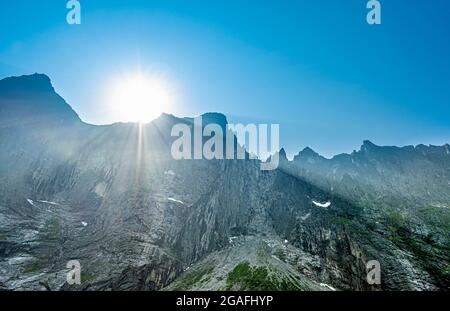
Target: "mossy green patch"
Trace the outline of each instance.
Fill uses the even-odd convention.
[[[248,290],[271,291],[292,291],[307,290],[308,288],[298,279],[294,277],[289,277],[273,270],[267,266],[252,266],[246,261],[239,263],[228,275],[225,290]]]
[[[46,238],[50,239],[59,240],[62,236],[62,232],[60,219],[56,217],[51,218],[46,224],[45,230],[45,234]]]
[[[33,261],[32,263],[26,266],[23,272],[24,273],[32,273],[38,271],[43,268],[42,267],[41,264],[40,265],[39,261]]]
[[[82,272],[81,275],[81,282],[91,282],[95,280],[97,278],[93,275],[85,272]]]
[[[214,271],[214,267],[210,265],[205,265],[201,267],[187,272],[178,279],[175,284],[173,290],[188,290],[192,289],[195,285],[202,284],[208,282],[212,277],[211,273]]]
[[[30,273],[37,272],[44,269],[48,266],[48,261],[49,263],[48,257],[41,257],[34,259],[32,262],[25,267],[23,273]]]
[[[418,210],[418,215],[424,222],[428,224],[435,229],[439,230],[439,229],[446,233],[450,232],[450,211],[448,208],[430,207],[425,207]]]
[[[59,218],[53,217],[46,222],[44,228],[40,233],[40,237],[41,243],[37,246],[36,253],[36,258],[28,265],[24,268],[24,273],[31,273],[40,271],[50,267],[55,258],[63,239],[63,232],[61,222]]]

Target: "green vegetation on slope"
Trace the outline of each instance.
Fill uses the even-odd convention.
[[[199,269],[187,272],[182,276],[179,279],[173,289],[174,290],[178,291],[185,290],[189,290],[193,288],[196,284],[200,283],[204,283],[210,280],[212,271],[214,270],[214,267],[207,265],[205,265]]]
[[[237,265],[228,275],[226,282],[226,290],[249,290],[272,291],[290,291],[309,290],[306,286],[302,285],[300,280],[294,278],[290,278],[274,271],[270,267],[262,266],[258,267],[254,266],[252,267],[246,260]]]

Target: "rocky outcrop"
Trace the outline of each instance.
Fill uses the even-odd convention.
[[[93,126],[82,122],[65,101],[56,94],[47,77],[39,75],[0,80],[0,289],[21,290],[143,290],[176,289],[346,290],[448,289],[448,216],[448,147],[381,147],[365,142],[361,151],[327,160],[308,148],[292,161],[287,160],[284,150],[280,150],[280,169],[273,171],[261,171],[259,160],[173,160],[170,154],[172,125],[181,122],[192,128],[194,120],[165,114],[148,124],[115,124],[107,126]],[[369,285],[366,280],[366,262],[375,259],[381,263],[382,285]],[[70,285],[66,283],[67,261],[80,260],[82,285]],[[226,128],[226,117],[215,112],[203,115],[204,125],[214,122]]]

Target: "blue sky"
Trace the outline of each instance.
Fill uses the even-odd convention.
[[[44,1],[15,0],[0,2],[0,77],[38,72],[48,74],[59,92],[86,122],[100,124],[113,122],[99,104],[101,91],[110,77],[118,73],[134,70],[138,67],[163,74],[177,92],[177,103],[170,112],[179,115],[195,115],[210,111],[224,112],[232,122],[280,123],[281,143],[291,156],[307,145],[327,156],[358,149],[364,138],[381,145],[440,144],[450,141],[450,4],[444,0],[424,1],[382,0],[382,25],[372,27],[366,23],[366,0],[252,1],[222,1],[82,0],[82,25],[72,27],[66,23],[66,0]]]

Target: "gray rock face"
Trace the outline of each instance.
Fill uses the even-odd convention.
[[[0,80],[0,290],[196,290],[259,289],[282,290],[348,290],[449,289],[449,164],[448,147],[430,147],[384,148],[365,143],[360,152],[327,160],[308,148],[290,163],[283,153],[280,169],[268,172],[261,171],[258,160],[173,160],[170,153],[172,125],[180,122],[192,127],[192,119],[163,115],[149,124],[118,124],[99,126],[86,125],[54,90],[46,76],[35,75]],[[73,286],[66,283],[67,261],[77,259],[82,265],[82,284]],[[382,285],[369,285],[366,280],[366,262],[375,259],[381,263]],[[204,114],[204,124],[215,122],[224,127],[227,119],[220,113]]]
[[[299,153],[292,162],[283,162],[281,169],[286,172],[328,191],[333,196],[338,196],[359,208],[350,212],[352,218],[339,219],[352,226],[360,245],[364,248],[363,253],[380,261],[384,267],[385,279],[384,286],[389,289],[448,289],[450,285],[449,265],[450,259],[450,158],[449,145],[435,146],[380,147],[366,140],[360,151],[347,155],[340,155],[328,160],[308,149]],[[402,276],[405,281],[399,281]]]

